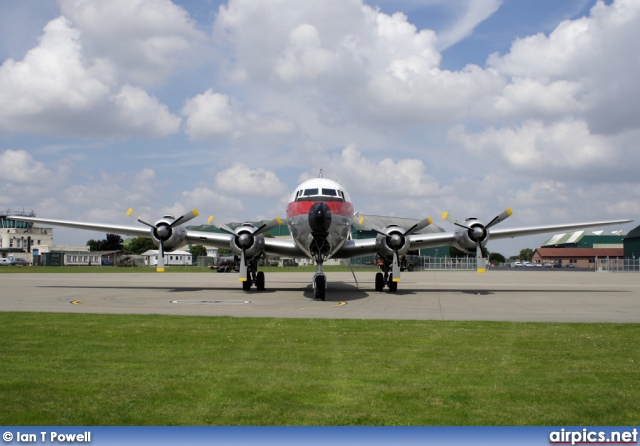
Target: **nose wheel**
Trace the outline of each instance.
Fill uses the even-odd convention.
[[[318,273],[313,277],[314,300],[325,301],[326,281],[326,277],[323,273]]]

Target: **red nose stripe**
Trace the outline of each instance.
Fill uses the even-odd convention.
[[[316,202],[306,201],[301,201],[297,202],[289,202],[287,210],[287,219],[301,215],[305,215],[309,213],[310,209]],[[353,209],[351,203],[345,202],[325,202],[333,214],[344,216],[349,218],[353,218]]]

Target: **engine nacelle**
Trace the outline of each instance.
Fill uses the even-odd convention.
[[[166,217],[156,222],[155,227],[151,229],[151,237],[155,245],[159,248],[161,239],[162,240],[163,246],[165,252],[170,252],[186,243],[186,231],[183,227],[178,226],[171,228],[169,227],[173,220]]]
[[[249,224],[246,223],[235,230],[235,236],[231,239],[230,246],[235,255],[240,256],[244,250],[246,258],[250,259],[260,255],[264,251],[265,243],[263,234],[253,235],[257,228]]]
[[[385,258],[391,259],[396,251],[399,256],[403,256],[409,251],[410,243],[408,239],[402,235],[406,232],[396,225],[390,225],[380,232],[383,233],[376,236],[376,247],[378,255]]]
[[[484,248],[489,238],[489,234],[485,227],[485,225],[474,217],[471,217],[464,220],[469,229],[461,228],[457,229],[455,233],[455,247],[471,255],[475,255],[478,241]]]

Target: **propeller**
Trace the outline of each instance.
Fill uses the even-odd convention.
[[[274,228],[282,223],[282,219],[276,218],[268,222],[264,223],[260,226],[252,231],[248,228],[249,232],[242,231],[238,234],[223,223],[216,222],[214,216],[209,216],[208,223],[213,225],[235,237],[235,243],[241,250],[241,256],[239,280],[243,282],[247,281],[247,274],[246,251],[249,248],[253,245],[255,236],[262,234]]]
[[[486,226],[478,222],[476,222],[473,226],[463,223],[452,217],[446,212],[442,213],[442,218],[447,221],[467,230],[467,232],[469,239],[476,243],[476,250],[477,272],[483,274],[486,270],[486,261],[482,254],[482,241],[486,238],[488,229],[501,222],[512,215],[512,210],[508,208],[490,221]]]
[[[197,210],[195,208],[189,212],[170,222],[163,220],[158,221],[156,224],[153,224],[138,214],[133,208],[129,208],[126,214],[130,217],[147,226],[151,227],[153,230],[153,234],[159,242],[159,249],[157,265],[157,272],[164,272],[164,242],[170,239],[173,233],[172,228],[185,223],[191,220],[199,215]]]
[[[393,233],[389,235],[379,230],[373,229],[380,234],[385,236],[387,245],[393,250],[392,268],[393,282],[400,282],[399,250],[404,246],[405,237],[415,233],[425,228],[433,222],[431,218],[427,217],[406,230],[403,234]]]

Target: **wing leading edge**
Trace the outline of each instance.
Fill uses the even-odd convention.
[[[10,216],[6,218],[14,220],[62,227],[123,235],[137,237],[153,238],[149,228],[140,226],[132,226],[97,223],[91,223],[65,220],[47,219],[18,216]],[[185,242],[191,244],[201,244],[221,248],[229,248],[233,235],[225,233],[220,233],[186,230],[186,235]],[[298,248],[292,240],[265,239],[265,250],[268,254],[295,257],[304,257],[304,253]]]
[[[489,239],[492,240],[534,235],[552,232],[587,228],[628,223],[634,220],[615,220],[565,224],[533,226],[516,228],[494,229],[488,229]],[[410,249],[422,249],[453,245],[456,240],[456,232],[442,232],[440,233],[416,234],[408,236],[410,243]],[[376,254],[376,238],[363,239],[348,240],[336,255],[335,258],[349,258]]]

